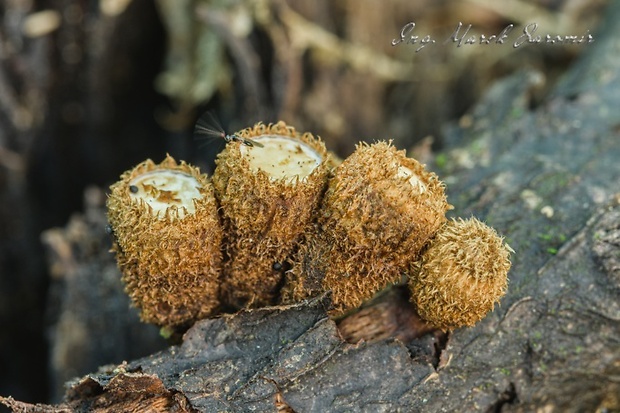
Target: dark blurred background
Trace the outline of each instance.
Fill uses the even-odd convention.
[[[99,315],[108,335],[127,335],[121,348],[112,340],[79,329],[79,314],[62,303],[69,294],[80,295],[67,285],[82,273],[67,257],[89,257],[107,249],[103,223],[88,212],[104,206],[106,188],[124,171],[148,157],[158,162],[168,153],[212,171],[214,158],[224,142],[193,138],[194,121],[206,110],[213,110],[229,132],[256,123],[283,120],[301,130],[321,135],[329,148],[344,158],[359,140],[394,139],[396,146],[409,149],[424,162],[432,163],[442,146],[441,128],[450,122],[467,123],[467,112],[494,80],[522,69],[537,69],[545,80],[530,98],[533,107],[587,45],[531,45],[514,49],[511,44],[526,24],[537,23],[539,33],[583,35],[587,30],[594,31],[608,1],[564,0],[453,1],[419,0],[256,1],[142,0],[4,0],[0,4],[0,312],[0,394],[31,402],[58,401],[64,379],[92,371],[99,365],[139,357],[166,345],[154,329],[140,325],[126,303],[129,320],[119,332],[105,320],[107,300],[83,302]],[[467,45],[443,44],[460,22],[474,25],[467,35],[498,34],[509,24],[516,25],[511,40],[502,45]],[[391,43],[410,20],[417,24],[412,34],[433,36],[437,43],[416,53],[417,45]],[[77,335],[76,343],[98,343],[102,349],[86,361],[74,362],[78,350],[69,351],[58,342]],[[113,267],[89,268],[120,288]],[[84,246],[85,234],[101,234],[101,244]]]

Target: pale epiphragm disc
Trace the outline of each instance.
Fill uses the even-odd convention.
[[[511,249],[493,229],[475,218],[452,220],[446,223],[424,251],[420,258],[412,267],[410,280],[411,300],[416,306],[420,316],[438,328],[449,330],[464,326],[471,326],[482,319],[489,312],[493,310],[494,306],[506,292],[508,280],[507,275],[511,266],[510,259]]]
[[[222,229],[220,224],[212,185],[207,176],[201,173],[198,169],[183,162],[179,164],[168,155],[159,165],[149,160],[122,174],[120,181],[111,186],[111,192],[107,202],[109,222],[112,228],[115,240],[113,248],[126,285],[126,289],[134,305],[139,308],[142,320],[162,326],[170,327],[181,326],[211,315],[218,310],[219,279],[221,260]]]
[[[447,203],[443,184],[434,173],[425,170],[424,166],[414,159],[406,157],[405,152],[396,150],[389,142],[378,142],[371,145],[359,144],[356,149],[334,172],[334,176],[329,182],[315,230],[300,249],[296,265],[287,279],[284,301],[296,300],[315,293],[319,278],[324,290],[331,290],[334,306],[333,315],[338,315],[359,305],[389,284],[399,282],[408,269],[409,263],[416,259],[421,249],[446,221],[445,212],[452,207]]]
[[[226,237],[225,242],[224,275],[222,279],[222,299],[233,308],[254,307],[274,304],[277,299],[283,276],[288,267],[288,263],[302,235],[310,228],[326,184],[329,167],[329,157],[322,141],[308,133],[301,134],[283,122],[269,125],[259,124],[239,132],[238,136],[261,144],[250,146],[238,141],[230,142],[218,156],[213,179],[216,196],[220,205]]]

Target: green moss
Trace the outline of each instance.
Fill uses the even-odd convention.
[[[552,234],[538,234],[538,238],[539,238],[546,241],[550,241],[552,238],[553,237]]]
[[[544,199],[551,199],[555,193],[569,184],[570,180],[570,176],[567,171],[561,171],[555,172],[556,171],[542,175],[533,181],[532,186],[536,193]]]
[[[549,229],[549,232],[539,233],[537,234],[537,238],[543,241],[547,245],[543,245],[543,247],[547,253],[554,255],[558,252],[560,246],[563,245],[567,238],[567,236],[563,234],[559,233],[555,233],[553,229]]]
[[[445,153],[441,153],[436,156],[435,161],[436,166],[441,169],[445,169],[445,168],[447,164],[447,157]]]
[[[167,327],[162,327],[159,332],[160,336],[164,338],[165,339],[169,339],[174,333],[175,332],[173,328]]]
[[[567,236],[561,233],[558,233],[548,232],[546,233],[538,233],[537,236],[540,239],[545,241],[556,242],[565,242],[567,238]]]
[[[485,141],[483,137],[482,139],[479,139],[475,140],[469,145],[468,150],[472,155],[481,155],[486,147],[486,139]]]
[[[522,107],[513,107],[510,113],[510,115],[513,119],[517,119],[523,116],[524,111]]]

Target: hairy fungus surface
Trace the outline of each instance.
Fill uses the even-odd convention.
[[[238,142],[230,142],[215,161],[217,165],[213,178],[216,196],[220,204],[225,232],[225,251],[224,276],[222,280],[222,300],[234,308],[263,306],[273,304],[276,300],[284,273],[288,268],[290,257],[300,238],[309,228],[316,212],[327,181],[329,171],[327,151],[322,141],[308,133],[300,134],[283,122],[271,125],[259,124],[239,132],[238,136],[260,143],[262,147],[244,145]]]
[[[421,164],[385,141],[358,145],[354,153],[342,162],[333,162],[322,141],[308,133],[300,134],[282,122],[269,125],[259,124],[237,133],[218,156],[212,182],[192,166],[168,156],[160,165],[148,160],[123,174],[120,181],[111,186],[107,212],[115,238],[114,249],[130,298],[141,311],[142,320],[167,327],[179,327],[223,311],[277,304],[290,304],[331,290],[333,307],[329,314],[335,318],[357,307],[391,284],[404,283],[408,274],[411,299],[423,319],[443,330],[476,323],[487,314],[506,291],[510,249],[493,230],[475,219],[446,221],[445,212],[450,209],[441,180]]]
[[[184,163],[179,164],[169,156],[158,165],[149,160],[122,174],[120,181],[111,186],[111,192],[107,202],[109,222],[113,230],[115,240],[113,248],[126,285],[126,289],[134,305],[140,309],[141,320],[163,326],[172,327],[188,323],[212,315],[219,306],[218,296],[221,255],[222,230],[219,222],[212,184],[198,169]]]
[[[332,290],[335,315],[356,307],[389,284],[399,282],[403,274],[422,248],[446,220],[445,213],[451,206],[447,203],[443,183],[431,172],[426,171],[418,161],[406,157],[404,151],[398,151],[388,142],[378,142],[372,145],[362,144],[358,145],[355,152],[336,169],[328,187],[322,206],[316,231],[300,251],[306,256],[300,256],[285,287],[288,297],[300,298],[315,293],[306,287],[316,284],[316,269],[324,269],[322,288]],[[307,277],[314,279],[309,284]]]
[[[510,248],[496,232],[493,228],[489,227],[475,218],[465,220],[461,219],[449,221],[437,234],[414,267],[409,283],[411,291],[411,300],[416,305],[419,315],[437,327],[446,330],[473,325],[484,317],[494,306],[506,292],[508,279],[507,274],[510,268]]]

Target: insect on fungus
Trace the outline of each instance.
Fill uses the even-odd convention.
[[[227,134],[213,113],[208,110],[197,122],[195,126],[194,133],[196,135],[203,135],[222,139],[227,143],[236,141],[250,147],[264,147],[261,143],[240,136],[236,134]]]
[[[239,136],[262,142],[265,149],[258,150],[239,144],[229,144],[218,154],[212,180],[219,205],[219,211],[227,236],[227,254],[230,258],[224,262],[220,296],[232,307],[258,307],[272,305],[276,302],[280,287],[298,242],[312,223],[329,175],[328,155],[324,143],[309,133],[299,133],[293,128],[281,121],[275,124],[266,125],[259,123],[238,133]]]

